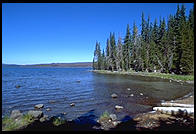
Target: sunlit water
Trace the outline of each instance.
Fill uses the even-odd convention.
[[[181,84],[176,82],[170,82],[168,80],[138,76],[118,75],[108,75],[98,74],[91,72],[91,68],[33,68],[11,67],[6,67],[2,69],[2,115],[9,115],[12,110],[17,109],[21,110],[23,113],[34,109],[34,105],[39,104],[44,104],[44,108],[42,110],[46,115],[53,116],[66,112],[65,118],[70,120],[78,117],[93,110],[95,115],[98,117],[105,111],[117,114],[118,118],[122,118],[126,115],[132,116],[144,112],[151,111],[153,106],[154,106],[162,100],[169,100],[181,97],[194,90],[194,86],[186,83]],[[115,110],[115,105],[120,105],[125,108],[119,111]],[[119,96],[114,99],[110,95],[115,93]],[[71,108],[70,103],[75,103],[75,106]],[[51,109],[51,111],[46,111],[47,107]],[[20,85],[20,88],[16,88],[15,85]],[[130,91],[126,89],[130,87]],[[128,95],[133,94],[133,97]]]

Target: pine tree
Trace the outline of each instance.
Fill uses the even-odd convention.
[[[121,36],[120,38],[119,36],[117,45],[116,50],[116,67],[118,71],[121,71],[123,67],[123,63],[124,65],[123,60],[123,49]]]
[[[131,46],[130,31],[129,24],[127,24],[126,36],[125,36],[123,48],[123,54],[124,58],[123,56],[125,66],[124,70],[126,70],[127,71],[130,67],[130,58]]]
[[[110,38],[111,52],[111,67],[113,72],[116,68],[116,45],[114,32],[113,35],[111,32],[110,34]]]

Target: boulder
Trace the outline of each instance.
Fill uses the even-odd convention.
[[[44,105],[42,104],[38,104],[34,106],[35,108],[39,109],[44,107]]]
[[[110,114],[109,116],[113,122],[114,121],[118,119],[117,118],[116,114]]]
[[[11,113],[10,118],[15,119],[21,118],[23,115],[19,110],[13,110]]]
[[[41,111],[37,111],[32,110],[28,111],[28,114],[33,116],[33,118],[37,119],[41,119],[39,118],[43,117],[43,112]]]
[[[117,94],[114,93],[110,96],[113,98],[117,98]]]
[[[123,109],[123,106],[116,105],[115,108],[115,109],[119,110],[117,109]]]

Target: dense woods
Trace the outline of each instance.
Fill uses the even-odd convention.
[[[102,51],[100,43],[96,42],[93,61],[93,69],[96,70],[126,71],[130,70],[152,72],[174,73],[177,74],[193,74],[194,68],[194,11],[195,10],[191,9],[188,16],[185,15],[185,6],[183,5],[180,7],[178,4],[176,14],[168,16],[167,24],[164,18],[160,18],[159,23],[155,18],[154,23],[150,23],[150,15],[145,21],[144,13],[142,13],[141,18],[141,35],[134,21],[132,30],[131,32],[129,24],[127,25],[125,38],[123,40],[120,36],[116,41],[115,33],[111,32],[109,37],[106,43],[106,49]]]

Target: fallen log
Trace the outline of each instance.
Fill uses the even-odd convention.
[[[194,108],[194,105],[190,104],[186,104],[172,103],[161,103],[161,106],[170,107],[183,107],[190,108]]]
[[[178,107],[153,107],[154,112],[155,111],[158,111],[165,114],[175,115],[179,114],[184,115],[194,115],[194,107],[190,108]]]

